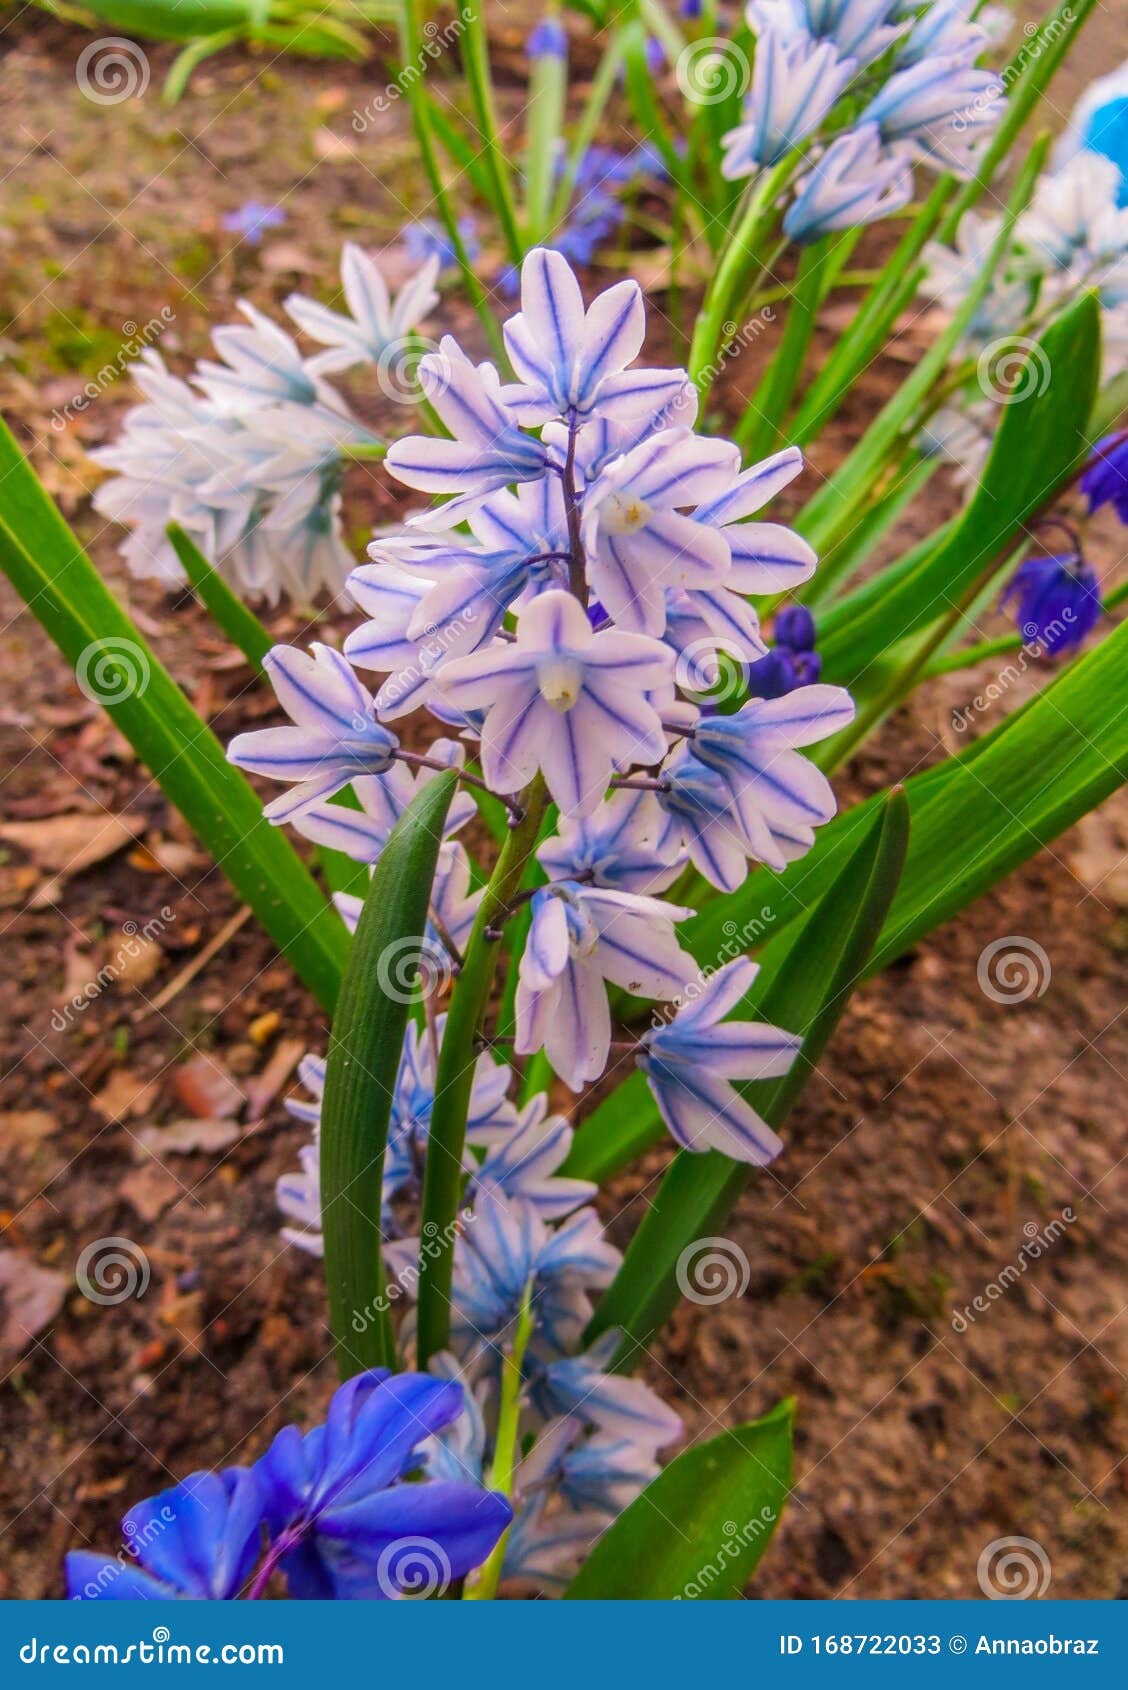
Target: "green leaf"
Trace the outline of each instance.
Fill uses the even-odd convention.
[[[902,793],[895,789],[870,817],[862,840],[800,928],[775,937],[762,951],[760,975],[735,1017],[760,1019],[803,1036],[803,1048],[788,1074],[776,1080],[744,1084],[738,1088],[769,1124],[779,1130],[822,1054],[862,973],[890,906],[904,862],[909,826],[908,805]],[[697,1241],[717,1235],[755,1170],[715,1152],[678,1152],[630,1244],[615,1279],[602,1298],[587,1335],[589,1340],[615,1327],[623,1333],[619,1363],[649,1344],[651,1336],[680,1300],[686,1262]],[[605,1156],[614,1132],[615,1111],[604,1107],[611,1117],[602,1132],[597,1112],[581,1131],[568,1171],[594,1139],[597,1158]],[[657,1108],[647,1090],[637,1113],[660,1129]],[[589,1165],[588,1178],[601,1177]]]
[[[353,942],[330,1039],[320,1133],[320,1174],[326,1275],[331,1325],[342,1379],[371,1367],[394,1365],[395,1352],[384,1280],[381,1221],[383,1168],[390,1115],[411,1000],[410,993],[396,986],[404,977],[404,963],[419,959],[443,828],[458,777],[452,770],[429,781],[413,799],[394,828],[377,862]]]
[[[242,774],[226,761],[223,749],[113,597],[31,469],[6,427],[0,422],[0,566],[71,665],[90,696],[96,697],[299,975],[326,1010],[334,1006],[348,949],[348,933],[285,836],[263,818],[260,801]]]
[[[825,676],[848,685],[891,645],[947,612],[1069,481],[1090,449],[1088,424],[1097,389],[1100,358],[1100,313],[1097,298],[1087,293],[1052,323],[1027,357],[1027,372],[1036,390],[1024,400],[1003,406],[1001,422],[978,489],[944,543],[893,584],[881,573],[851,596],[848,606],[830,608],[820,622],[820,646]]]
[[[225,581],[184,530],[177,523],[169,523],[167,534],[190,584],[219,628],[242,653],[250,664],[261,672],[263,659],[274,643],[272,636],[255,615],[238,600]]]
[[[905,782],[913,829],[904,876],[866,973],[876,973],[1054,839],[1128,780],[1128,708],[1124,700],[1123,678],[1128,660],[1128,621],[1065,670],[1055,682],[957,756]],[[715,958],[731,932],[754,920],[770,933],[801,916],[832,881],[881,800],[876,797],[842,815],[821,831],[814,850],[779,876],[759,869],[736,895],[707,907],[687,926],[689,947],[699,959]]]
[[[622,1600],[739,1599],[770,1542],[791,1489],[794,1401],[788,1398],[758,1421],[739,1426],[683,1452],[663,1470],[601,1537],[565,1594],[566,1599]]]

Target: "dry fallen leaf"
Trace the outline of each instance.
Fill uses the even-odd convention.
[[[148,1161],[127,1174],[119,1181],[118,1190],[145,1222],[154,1222],[175,1198],[183,1193],[183,1185],[155,1161]]]
[[[247,1087],[247,1122],[257,1122],[262,1118],[270,1104],[289,1079],[304,1052],[306,1040],[300,1038],[281,1041],[261,1074],[249,1080]]]
[[[144,1082],[134,1073],[126,1069],[115,1069],[100,1092],[93,1099],[94,1108],[108,1121],[120,1121],[129,1116],[138,1117],[150,1108],[157,1089],[155,1082]]]
[[[215,1057],[197,1053],[173,1071],[172,1086],[177,1099],[197,1119],[221,1120],[236,1115],[244,1101],[243,1092],[224,1065]]]
[[[338,162],[354,160],[357,156],[355,146],[346,138],[325,127],[321,127],[316,130],[313,139],[314,156],[319,160],[329,162]]]
[[[156,940],[137,933],[131,934],[123,930],[114,936],[111,953],[117,978],[127,986],[138,989],[149,983],[160,969],[164,958],[164,951]]]
[[[145,1149],[158,1158],[166,1154],[185,1154],[223,1150],[233,1143],[241,1136],[241,1127],[234,1120],[202,1119],[186,1119],[161,1127],[150,1127],[140,1130],[135,1136]]]
[[[14,845],[31,857],[40,868],[69,876],[111,855],[133,840],[144,825],[141,821],[105,812],[95,814],[69,813],[37,821],[8,823],[0,826],[0,839]]]
[[[71,1281],[68,1276],[40,1267],[33,1258],[13,1250],[0,1250],[0,1355],[10,1360],[21,1354],[26,1347],[58,1314]]]

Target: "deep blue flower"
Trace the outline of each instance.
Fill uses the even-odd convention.
[[[811,652],[816,648],[816,626],[810,610],[801,604],[792,604],[783,607],[776,616],[774,626],[774,635],[777,642],[796,653]]]
[[[255,1469],[262,1485],[274,1544],[270,1558],[281,1566],[293,1596],[306,1599],[383,1599],[427,1585],[428,1594],[483,1563],[509,1523],[512,1513],[506,1497],[460,1482],[403,1483],[420,1464],[419,1444],[457,1419],[465,1405],[460,1385],[421,1374],[392,1375],[376,1369],[347,1381],[334,1395],[325,1424],[303,1435],[295,1425],[283,1429]]]
[[[1128,432],[1121,432],[1107,437],[1098,444],[1080,482],[1081,488],[1088,500],[1090,512],[1094,512],[1110,502],[1122,521],[1128,524]]]
[[[276,1566],[283,1570],[292,1597],[380,1600],[411,1592],[430,1594],[484,1562],[509,1523],[512,1511],[506,1497],[463,1482],[406,1483],[423,1465],[419,1445],[457,1420],[466,1407],[462,1386],[428,1376],[371,1371],[350,1380],[335,1392],[324,1424],[303,1435],[296,1426],[286,1426],[254,1468],[194,1474],[182,1484],[133,1508],[122,1523],[130,1560],[77,1551],[66,1558],[67,1594],[80,1599],[229,1599],[260,1595]],[[264,1530],[271,1546],[263,1558]]]
[[[1016,627],[1025,642],[1039,645],[1047,655],[1057,655],[1079,647],[1098,621],[1102,610],[1098,580],[1095,572],[1076,551],[1068,554],[1029,559],[1019,567],[1002,597],[1001,607],[1014,603]]]
[[[224,214],[221,221],[225,231],[241,235],[248,244],[257,246],[261,241],[263,232],[280,226],[286,222],[286,214],[280,207],[267,205],[252,199],[234,211]]]
[[[526,51],[529,58],[546,57],[566,58],[568,47],[567,34],[557,18],[549,16],[542,19],[529,34],[526,45]]]
[[[770,650],[763,658],[749,666],[747,678],[747,690],[750,697],[764,699],[775,699],[788,695],[799,683],[795,662],[795,654],[785,646],[781,645]]]
[[[66,1557],[67,1596],[73,1599],[99,1600],[234,1599],[247,1583],[262,1547],[263,1494],[255,1471],[233,1468],[221,1473],[197,1472],[178,1485],[133,1507],[121,1523],[125,1552],[114,1558],[87,1551],[73,1552]]]
[[[436,219],[427,218],[405,225],[400,233],[405,250],[412,261],[421,265],[434,256],[439,259],[440,273],[457,268],[458,261],[453,242],[443,226]],[[468,258],[475,259],[481,251],[474,217],[467,216],[458,221],[458,232]]]

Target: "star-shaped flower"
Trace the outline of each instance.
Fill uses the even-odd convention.
[[[645,695],[670,681],[674,656],[653,639],[614,631],[594,633],[581,603],[569,594],[555,588],[534,598],[521,612],[516,639],[445,664],[436,679],[444,696],[460,710],[486,709],[481,746],[483,773],[492,790],[502,794],[518,791],[541,769],[553,798],[566,815],[591,813],[605,794],[615,767],[659,762],[667,744],[659,717]]]
[[[669,1130],[683,1148],[695,1152],[718,1150],[736,1160],[766,1166],[782,1151],[782,1141],[733,1085],[732,1080],[754,1081],[782,1076],[791,1069],[803,1039],[763,1023],[723,1020],[747,995],[757,975],[757,966],[741,956],[709,977],[669,1023],[643,1035],[637,1059]]]

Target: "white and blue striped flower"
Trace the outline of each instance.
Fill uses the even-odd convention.
[[[731,1082],[778,1078],[789,1071],[803,1043],[800,1037],[759,1022],[723,1020],[746,998],[757,975],[757,966],[743,957],[722,966],[680,1010],[671,1022],[644,1034],[636,1058],[669,1130],[684,1149],[694,1152],[717,1150],[735,1160],[765,1166],[784,1148],[777,1135]]]
[[[447,527],[461,515],[469,500],[507,486],[539,477],[544,471],[545,451],[538,439],[522,430],[516,412],[505,400],[498,371],[488,360],[474,365],[451,336],[444,336],[437,352],[429,352],[419,360],[417,373],[422,391],[452,436],[448,439],[425,436],[404,436],[389,448],[385,465],[404,485],[429,493],[462,493],[465,501],[443,507],[441,515]]]
[[[895,23],[902,0],[750,0],[745,12],[750,26],[758,35],[773,30],[789,41],[806,38],[831,43],[840,56],[852,58],[860,70],[878,59],[909,27],[908,22]]]
[[[641,290],[635,280],[624,281],[602,292],[586,309],[579,284],[563,253],[538,247],[527,255],[521,267],[521,311],[507,321],[504,328],[506,347],[519,381],[504,389],[504,397],[525,425],[544,423],[558,416],[581,422],[598,411],[604,418],[621,421],[660,412],[687,382],[685,371],[627,370],[642,349],[646,313]]]
[[[1003,86],[996,74],[976,67],[959,54],[925,59],[894,72],[861,114],[859,122],[876,124],[886,144],[906,143],[919,158],[966,176],[971,171],[978,132],[995,125],[1002,111]]]
[[[725,154],[721,172],[728,179],[738,179],[775,164],[818,129],[854,77],[858,66],[854,59],[841,57],[831,41],[816,42],[804,34],[788,39],[778,28],[763,28],[757,41],[750,93],[746,101],[741,124],[724,136]]]
[[[301,811],[340,790],[358,776],[377,775],[389,768],[399,746],[396,737],[375,720],[375,703],[345,658],[328,646],[314,642],[311,655],[289,646],[274,646],[262,662],[280,703],[291,719],[291,725],[257,730],[236,736],[228,748],[228,760],[243,769],[292,784],[292,791],[266,805],[264,814],[275,824],[292,819]]]
[[[831,231],[860,227],[902,208],[912,199],[913,181],[910,152],[905,147],[885,147],[877,124],[867,123],[836,138],[797,185],[795,197],[784,216],[783,229],[790,239],[800,243],[814,242]]]
[[[606,990],[607,981],[633,994],[660,1000],[675,998],[696,972],[695,960],[678,945],[673,926],[694,912],[655,898],[559,880],[533,894],[530,931],[520,965],[516,1001],[516,1052],[524,1055],[543,1048],[555,1072],[576,1092],[603,1072],[609,1055],[612,1029]]]
[[[673,655],[655,640],[614,630],[595,633],[579,600],[555,588],[531,600],[521,611],[515,642],[497,644],[444,665],[437,678],[444,697],[459,710],[485,709],[481,753],[484,776],[492,791],[503,794],[520,791],[540,769],[560,810],[567,815],[590,813],[604,797],[615,766],[655,764],[665,754],[667,738],[647,694],[668,684],[673,666]]]
[[[344,315],[296,293],[286,300],[286,308],[293,321],[313,339],[328,349],[309,360],[308,368],[315,373],[345,370],[360,362],[378,362],[391,350],[405,349],[413,332],[437,304],[439,296],[435,286],[442,259],[432,253],[393,300],[378,264],[355,244],[347,241],[342,250],[341,283],[349,315]]]

